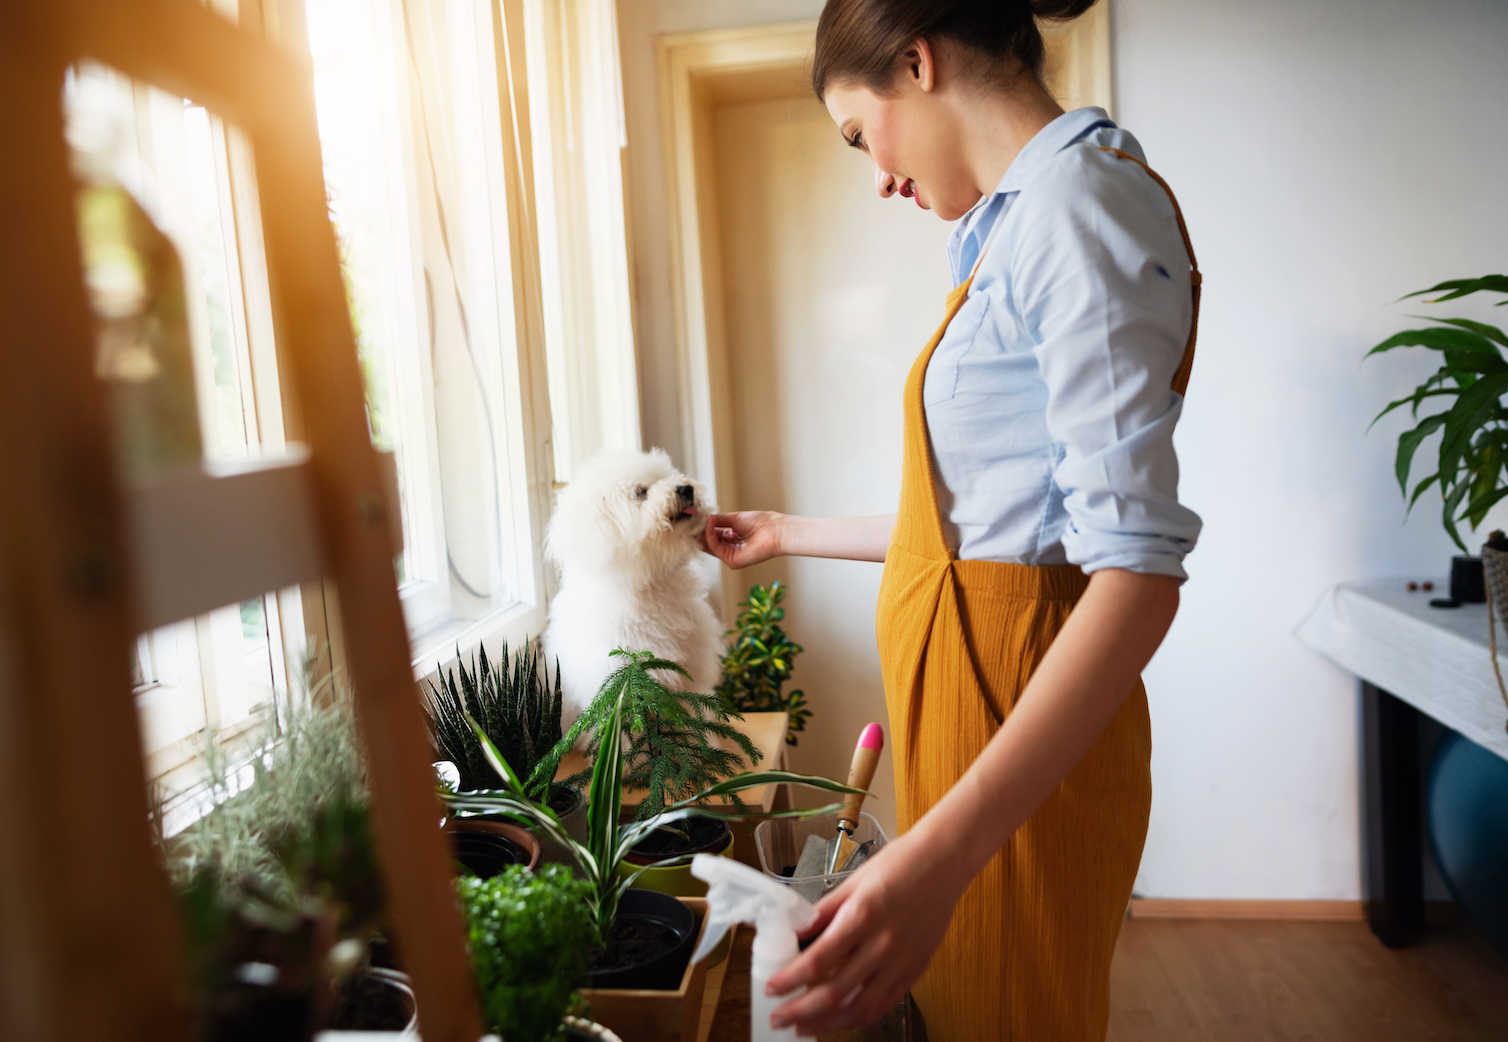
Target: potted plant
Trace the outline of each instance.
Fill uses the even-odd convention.
[[[802,690],[783,691],[784,683],[791,678],[795,658],[805,649],[789,639],[779,624],[786,617],[782,603],[788,588],[776,580],[767,588],[756,584],[750,590],[748,599],[739,605],[742,609],[728,635],[733,638],[722,661],[722,674],[715,693],[741,712],[785,711],[789,714],[785,744],[795,747],[798,743],[797,734],[804,730],[811,713]]]
[[[585,836],[585,802],[579,787],[553,782],[558,760],[542,768],[541,761],[560,742],[562,697],[558,668],[552,684],[547,663],[541,662],[530,641],[510,657],[504,643],[500,663],[490,663],[484,647],[480,647],[469,672],[457,649],[459,679],[455,670],[441,674],[439,686],[431,684],[426,713],[433,739],[441,756],[454,764],[459,775],[454,787],[460,791],[484,790],[495,783],[495,776],[466,717],[476,721],[506,762],[524,782],[529,799],[548,804],[578,841]],[[568,862],[566,850],[546,840],[541,844],[544,861]]]
[[[573,725],[558,749],[569,749],[583,734],[591,735],[586,755],[594,759],[604,740],[626,743],[623,786],[643,794],[633,820],[642,822],[664,812],[669,805],[681,799],[695,799],[702,790],[748,766],[757,765],[763,754],[730,722],[743,718],[718,696],[669,690],[656,674],[670,673],[691,679],[679,664],[644,653],[618,651],[613,652],[627,662],[607,678],[597,695]],[[680,896],[701,896],[706,886],[689,874],[689,860],[696,852],[725,853],[734,843],[728,821],[707,817],[695,817],[664,825],[649,832],[627,855],[619,871],[635,873],[638,886]],[[622,699],[621,731],[609,730],[609,722],[620,694]],[[735,792],[728,799],[739,813],[748,810]],[[585,780],[590,771],[583,771],[571,781]],[[546,756],[546,770],[557,755]]]
[[[189,985],[201,1036],[214,1039],[307,1037],[317,1027],[338,1024],[403,1028],[414,1015],[401,973],[370,967],[370,945],[382,933],[384,902],[372,839],[365,764],[348,695],[328,676],[302,704],[285,708],[281,735],[271,721],[263,741],[243,768],[233,768],[211,740],[206,751],[214,810],[180,835],[159,840],[181,912],[193,976]],[[388,1013],[373,1019],[374,1005]]]
[[[1428,488],[1436,486],[1442,498],[1444,528],[1463,553],[1469,553],[1457,526],[1467,520],[1475,531],[1493,505],[1508,495],[1503,469],[1508,462],[1508,409],[1502,400],[1508,391],[1508,335],[1495,326],[1463,318],[1424,318],[1436,325],[1399,332],[1369,350],[1368,357],[1402,347],[1421,347],[1440,352],[1442,366],[1409,395],[1388,404],[1373,421],[1407,405],[1416,425],[1399,436],[1395,465],[1396,476],[1410,509]],[[1480,278],[1447,281],[1403,298],[1439,293],[1430,303],[1438,303],[1485,291],[1508,295],[1508,276],[1492,275]],[[1441,437],[1434,471],[1418,481],[1410,495],[1408,484],[1415,454],[1423,442],[1437,431]],[[1419,420],[1420,407],[1433,398],[1446,408]]]
[[[664,988],[680,977],[693,939],[686,905],[666,895],[644,890],[626,893],[637,872],[620,875],[616,869],[630,849],[652,830],[696,816],[719,816],[737,821],[752,816],[784,817],[837,812],[839,804],[817,809],[719,815],[697,804],[766,784],[793,783],[841,793],[859,791],[832,780],[785,771],[750,772],[724,779],[672,804],[644,820],[621,822],[626,753],[621,742],[605,741],[599,744],[587,792],[588,838],[581,844],[568,837],[554,812],[530,799],[523,784],[478,726],[474,726],[485,755],[503,782],[501,789],[485,793],[441,793],[451,811],[460,815],[503,812],[533,821],[540,830],[570,848],[579,870],[591,889],[588,904],[597,932],[598,947],[591,976],[595,986]],[[612,706],[601,734],[620,735],[631,688],[642,683],[648,670],[671,668],[672,664],[638,653],[603,685]],[[641,922],[664,926],[663,936],[636,953],[624,950],[642,935],[657,931],[638,927]],[[568,734],[555,751],[563,756],[571,740]]]
[[[466,922],[467,940],[486,1026],[511,1042],[541,1042],[562,1037],[564,1018],[586,978],[590,955],[598,936],[589,908],[590,885],[562,865],[549,865],[532,874],[515,865],[492,879],[462,878],[456,880]]]

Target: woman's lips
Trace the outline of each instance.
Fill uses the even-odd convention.
[[[919,208],[925,209],[919,197],[919,192],[916,185],[910,178],[906,178],[902,183],[899,194],[905,197],[913,198]]]

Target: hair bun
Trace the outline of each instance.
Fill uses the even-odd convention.
[[[1042,19],[1057,20],[1071,20],[1083,14],[1095,4],[1096,0],[1032,0],[1030,5],[1035,16]]]

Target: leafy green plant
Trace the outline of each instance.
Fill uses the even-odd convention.
[[[1369,350],[1368,357],[1400,347],[1421,347],[1441,352],[1443,365],[1408,396],[1390,403],[1372,422],[1406,405],[1418,424],[1399,437],[1395,466],[1396,475],[1410,510],[1428,487],[1437,486],[1443,501],[1443,523],[1448,534],[1464,553],[1468,550],[1456,526],[1464,519],[1476,530],[1492,506],[1508,495],[1503,469],[1508,462],[1508,410],[1502,401],[1508,390],[1508,335],[1496,327],[1469,319],[1416,316],[1437,325],[1398,333]],[[1508,275],[1491,275],[1480,278],[1446,281],[1401,299],[1442,292],[1428,303],[1440,303],[1482,291],[1508,295]],[[1408,484],[1414,457],[1422,442],[1437,431],[1441,436],[1435,472],[1419,480],[1410,495]],[[1444,410],[1419,420],[1420,407],[1429,399],[1449,399]]]
[[[803,817],[837,813],[842,803],[817,808],[764,812],[714,812],[697,804],[768,784],[792,783],[838,793],[855,793],[862,791],[832,780],[780,770],[749,772],[722,780],[668,806],[665,811],[641,821],[620,824],[626,753],[621,742],[606,741],[598,747],[587,791],[587,841],[581,844],[567,834],[557,814],[530,798],[523,783],[477,724],[472,725],[488,761],[502,781],[502,788],[484,792],[455,793],[441,787],[440,795],[452,813],[461,816],[503,813],[522,820],[570,851],[591,891],[588,902],[601,946],[607,945],[621,895],[644,869],[620,876],[616,868],[631,848],[652,830],[696,815],[744,821],[755,817]],[[631,685],[643,679],[619,670],[609,677],[597,697],[607,694],[611,708],[601,732],[606,736],[621,733]],[[657,660],[632,655],[627,669],[645,671]],[[567,735],[550,755],[557,761],[569,748],[574,739]]]
[[[628,741],[623,785],[646,793],[635,817],[640,821],[665,810],[669,804],[689,797],[739,770],[744,763],[754,767],[763,757],[747,736],[729,722],[743,717],[717,696],[669,690],[654,673],[672,673],[690,679],[690,674],[680,665],[645,652],[628,653],[620,649],[610,653],[627,661],[607,677],[594,699],[575,722],[556,750],[562,753],[589,732],[588,759],[595,759],[602,742],[609,737],[616,742],[620,736]],[[620,733],[607,727],[620,691],[623,704]],[[544,768],[553,773],[560,757],[554,752],[543,759]],[[718,738],[737,746],[737,753],[714,744]],[[590,773],[585,771],[569,780],[584,785]],[[746,809],[735,794],[731,801],[739,811]]]
[[[460,773],[460,790],[486,789],[495,779],[466,717],[476,720],[507,762],[524,779],[532,798],[542,802],[548,797],[555,766],[544,772],[537,770],[542,759],[561,739],[562,696],[558,668],[552,688],[547,664],[542,662],[528,641],[510,659],[504,643],[501,663],[490,663],[484,647],[480,649],[469,674],[464,661],[458,661],[459,681],[454,670],[442,675],[439,687],[430,686],[430,702],[425,706],[431,731],[442,757],[455,763]]]
[[[574,878],[568,867],[546,864],[533,873],[516,864],[490,880],[462,876],[456,883],[464,913],[471,960],[487,1026],[509,1042],[541,1042],[562,1036],[562,1019],[579,984],[585,979],[597,935],[589,908],[590,884]]]
[[[759,585],[752,587],[732,630],[727,635],[733,639],[722,661],[722,674],[715,693],[742,712],[788,711],[789,721],[785,741],[790,747],[798,744],[797,734],[804,730],[811,713],[802,690],[783,691],[784,683],[791,678],[795,658],[805,649],[789,639],[779,624],[786,615],[781,603],[788,589],[777,580],[767,588]]]

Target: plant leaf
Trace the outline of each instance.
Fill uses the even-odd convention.
[[[1402,331],[1386,339],[1367,352],[1366,358],[1399,347],[1419,346],[1441,351],[1484,352],[1497,356],[1497,349],[1487,338],[1462,329],[1436,327]]]
[[[1446,291],[1444,295],[1428,302],[1435,303],[1458,298],[1481,291],[1494,292],[1508,294],[1508,276],[1500,275],[1489,275],[1478,278],[1453,280],[1440,283],[1428,289],[1413,292],[1398,299],[1402,300],[1437,292]]]
[[[1407,483],[1413,458],[1420,444],[1446,422],[1447,412],[1434,416],[1428,417],[1417,426],[1399,436],[1395,467],[1395,472],[1403,494],[1407,496]]]

